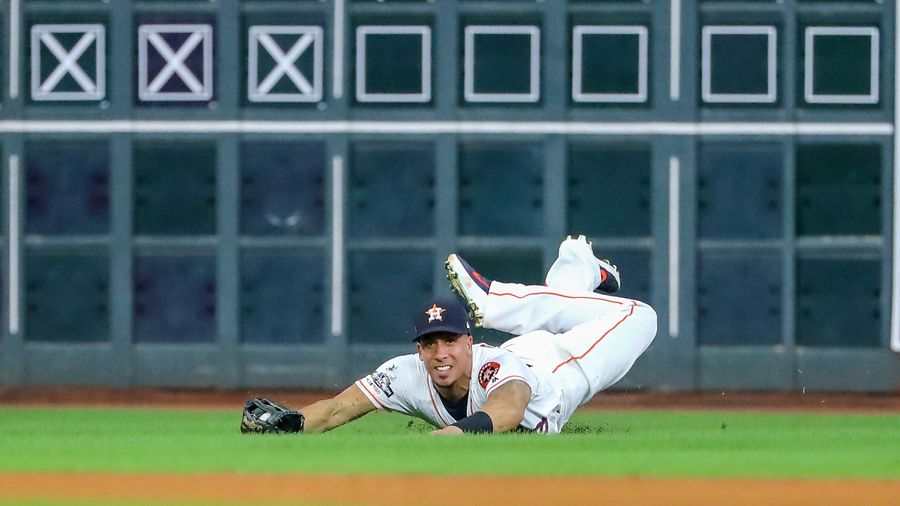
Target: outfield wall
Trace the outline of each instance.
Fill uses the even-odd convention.
[[[656,389],[896,390],[900,384],[900,332],[895,215],[896,2],[518,1],[309,1],[221,0],[210,2],[0,0],[0,146],[2,186],[0,385],[44,384],[338,387],[393,355],[410,351],[411,313],[425,296],[448,293],[442,266],[448,252],[459,251],[489,277],[539,283],[565,233],[588,233],[598,253],[621,267],[624,295],[650,302],[660,315],[659,336],[620,387]],[[485,332],[484,339],[499,343],[505,336]]]

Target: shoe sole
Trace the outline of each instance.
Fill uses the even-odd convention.
[[[445,261],[445,267],[447,271],[447,278],[450,283],[451,291],[464,300],[469,309],[469,315],[476,327],[483,327],[484,313],[471,298],[467,295],[459,278],[459,274],[455,271],[449,259]]]

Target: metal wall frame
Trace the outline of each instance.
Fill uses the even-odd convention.
[[[338,1],[319,2],[218,0],[210,2],[0,0],[0,32],[11,36],[0,42],[0,150],[3,176],[2,301],[0,347],[0,385],[80,384],[215,387],[342,387],[391,356],[413,351],[406,345],[352,344],[347,334],[347,252],[397,248],[377,241],[351,241],[345,229],[348,159],[353,141],[425,139],[435,144],[437,186],[434,235],[428,242],[404,245],[433,255],[435,287],[443,286],[443,259],[460,246],[476,250],[539,249],[548,267],[565,230],[567,146],[572,141],[610,142],[643,140],[652,144],[651,237],[609,241],[594,237],[595,246],[649,248],[653,289],[650,302],[661,317],[656,342],[618,387],[658,389],[895,390],[900,382],[900,360],[888,345],[900,315],[891,274],[897,256],[894,224],[896,140],[896,2],[834,4],[787,0],[778,3],[675,0],[668,2],[476,2],[457,0],[409,3]],[[782,344],[775,346],[699,346],[697,339],[697,258],[703,249],[717,246],[698,239],[697,182],[698,143],[710,139],[739,142],[749,138],[784,144],[784,229],[780,249],[784,276]],[[110,150],[110,232],[97,240],[110,253],[111,341],[100,344],[29,343],[21,326],[25,248],[77,249],[87,238],[23,235],[22,175],[26,141],[45,138],[106,139]],[[882,147],[883,203],[881,236],[836,245],[831,237],[797,240],[794,230],[794,146],[810,140],[872,141]],[[326,145],[326,224],[322,238],[256,239],[239,235],[239,147],[245,139],[320,139]],[[843,247],[878,253],[883,263],[882,315],[881,347],[862,349],[797,347],[793,318],[796,254],[800,248],[829,251]],[[502,239],[458,235],[458,144],[472,138],[531,140],[544,144],[543,234],[539,237]],[[212,140],[217,146],[217,235],[193,238],[135,236],[132,223],[132,144],[143,139],[188,138]],[[332,260],[324,278],[329,309],[322,345],[249,345],[239,341],[239,257],[243,250],[315,251]],[[132,324],[133,257],[138,251],[204,250],[216,256],[218,336],[213,344],[134,344]],[[243,107],[243,70],[242,20],[274,9],[321,17],[324,33],[324,99],[318,107]],[[860,109],[804,108],[797,104],[800,20],[818,16],[833,20],[847,14],[880,21],[881,55],[880,106]],[[215,18],[215,99],[206,107],[147,107],[135,104],[136,20],[143,15],[172,11],[199,13]],[[108,98],[97,104],[36,103],[28,101],[27,20],[62,11],[99,14],[107,20],[107,37],[120,47],[108,53]],[[649,26],[649,106],[572,107],[568,101],[569,55],[570,35],[570,18],[643,19]],[[780,27],[777,107],[711,107],[700,103],[700,30],[704,19],[713,22],[748,13],[754,18],[775,20]],[[460,38],[466,20],[502,20],[541,19],[541,103],[536,107],[460,106],[462,92]],[[407,15],[431,21],[434,66],[431,107],[387,107],[353,102],[354,21],[402,18]]]

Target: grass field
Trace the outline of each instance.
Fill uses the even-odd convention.
[[[183,473],[274,473],[400,475],[467,474],[509,476],[595,476],[797,478],[857,478],[897,480],[900,475],[900,414],[772,414],[737,412],[579,412],[560,436],[524,434],[444,438],[428,436],[429,425],[399,415],[376,413],[324,435],[282,436],[245,436],[238,433],[239,412],[133,409],[17,408],[0,408],[0,473],[45,472]]]

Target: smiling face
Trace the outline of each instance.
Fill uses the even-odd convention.
[[[436,386],[440,389],[449,389],[455,385],[467,389],[471,377],[473,337],[469,334],[456,334],[445,332],[437,332],[421,337],[417,342],[417,349],[429,375]]]

